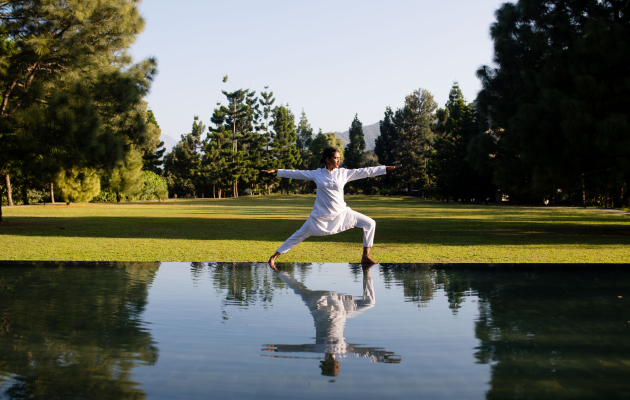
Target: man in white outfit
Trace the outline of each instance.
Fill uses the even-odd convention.
[[[374,220],[349,208],[344,201],[344,186],[349,181],[382,175],[388,170],[399,168],[401,166],[383,166],[354,169],[339,168],[340,160],[340,153],[334,148],[330,147],[325,149],[321,161],[327,167],[309,171],[281,169],[275,170],[261,170],[267,173],[276,173],[280,177],[315,181],[317,188],[317,192],[314,208],[304,225],[282,244],[271,257],[268,262],[271,267],[275,269],[275,261],[278,256],[287,252],[310,236],[321,236],[335,234],[356,227],[363,228],[363,254],[361,264],[377,264],[369,255],[373,243],[376,224]]]

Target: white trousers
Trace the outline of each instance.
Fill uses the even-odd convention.
[[[373,245],[376,224],[374,220],[362,214],[352,210],[349,210],[345,218],[348,223],[343,224],[344,230],[356,227],[363,228],[363,247],[372,247]],[[278,253],[285,254],[310,236],[321,236],[341,232],[341,230],[331,233],[326,233],[318,234],[313,232],[311,219],[310,217],[298,231],[297,231],[290,237],[276,250]]]

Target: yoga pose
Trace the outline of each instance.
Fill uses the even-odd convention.
[[[275,269],[275,261],[280,254],[284,254],[310,236],[319,236],[335,234],[355,227],[364,228],[363,240],[364,249],[361,264],[377,264],[369,255],[373,242],[376,224],[374,220],[349,208],[344,201],[343,188],[347,182],[354,180],[386,174],[387,170],[397,169],[402,165],[392,166],[383,166],[354,169],[339,168],[340,160],[340,153],[334,147],[329,147],[324,150],[321,162],[327,167],[309,171],[281,169],[267,170],[261,170],[267,173],[276,173],[280,177],[315,181],[317,188],[316,198],[313,210],[304,225],[282,244],[271,257],[268,262],[271,267]]]

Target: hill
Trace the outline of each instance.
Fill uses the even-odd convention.
[[[378,122],[371,125],[363,125],[363,131],[364,135],[366,144],[366,150],[370,150],[374,149],[375,143],[376,138],[380,135],[380,126]],[[349,142],[349,131],[342,132],[335,132],[336,135],[343,140],[344,146],[346,146]]]

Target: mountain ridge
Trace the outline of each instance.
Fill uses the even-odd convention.
[[[363,125],[363,131],[366,144],[366,151],[373,150],[375,146],[375,142],[376,138],[380,135],[380,122],[369,125]],[[344,147],[349,143],[349,130],[342,132],[334,132],[338,138],[342,139]]]

